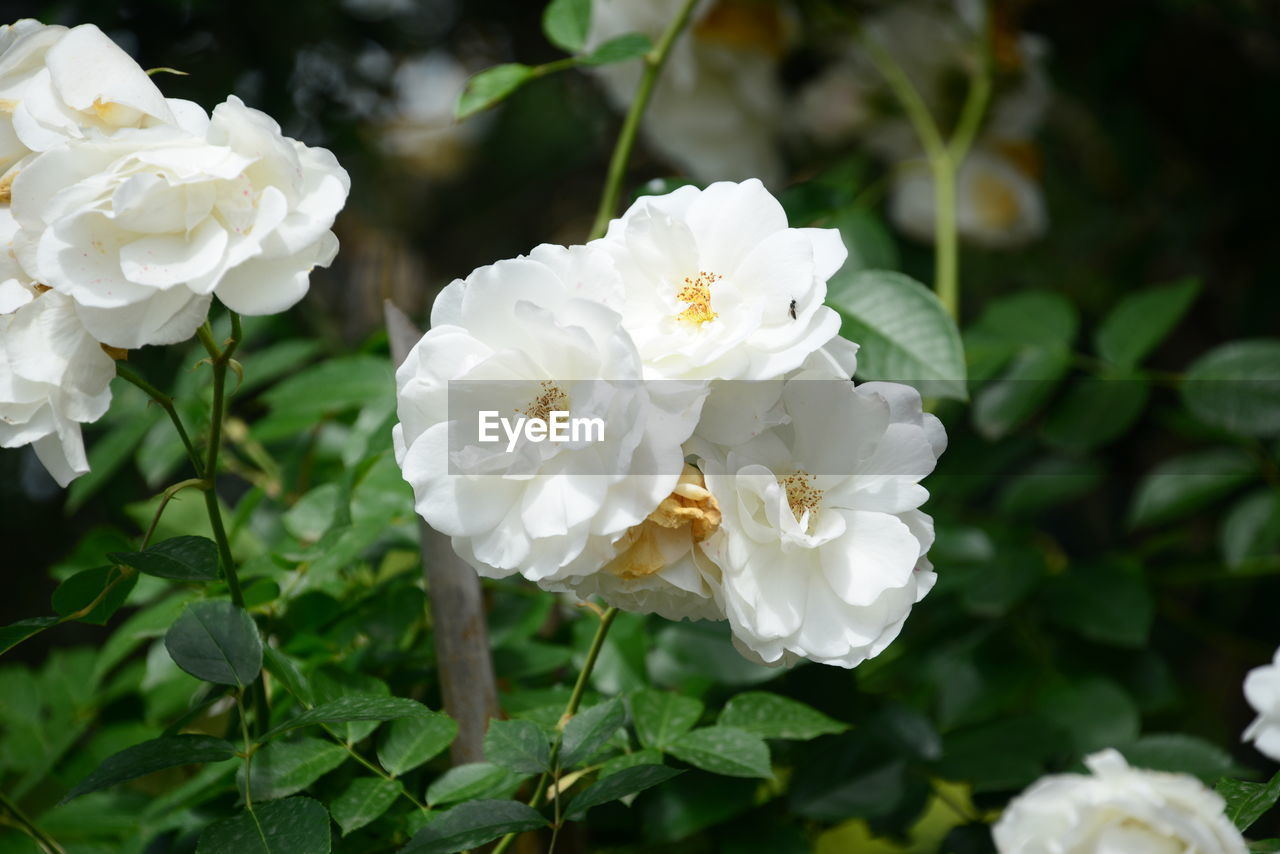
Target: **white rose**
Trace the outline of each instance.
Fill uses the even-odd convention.
[[[430,525],[453,538],[454,549],[487,577],[503,577],[519,572],[534,582],[550,582],[594,572],[615,556],[613,544],[633,526],[640,524],[675,487],[683,465],[682,443],[694,428],[705,388],[699,383],[642,384],[642,364],[617,312],[605,306],[621,285],[607,255],[587,247],[564,248],[546,245],[523,257],[484,267],[445,288],[432,310],[432,327],[397,371],[399,424],[393,429],[397,459],[415,492],[417,510]],[[513,455],[507,454],[505,438],[488,446],[477,441],[479,412],[495,410],[508,419],[566,410],[572,418],[603,418],[604,440],[561,443],[520,441]],[[450,402],[450,382],[476,383],[462,387]]]
[[[686,186],[666,195],[640,198],[621,218],[612,222],[605,237],[592,243],[605,249],[615,260],[624,285],[621,313],[645,363],[646,376],[654,378],[773,379],[795,368],[837,334],[840,322],[835,312],[824,305],[828,279],[841,267],[848,253],[835,229],[789,228],[783,207],[756,179],[740,183],[715,183],[703,190]]]
[[[1258,751],[1280,763],[1280,650],[1277,651],[1272,664],[1253,669],[1247,674],[1244,684],[1244,692],[1247,700],[1258,716],[1244,733],[1244,740],[1253,742]]]
[[[46,151],[72,139],[82,139],[94,133],[111,133],[118,129],[157,123],[171,124],[175,120],[169,104],[144,70],[97,27],[90,23],[72,28],[49,26],[27,19],[0,29],[0,172],[30,151]]]
[[[719,526],[721,515],[715,499],[706,488],[703,476],[695,467],[686,465],[679,481],[671,492],[645,520],[629,529],[613,544],[616,555],[597,572],[568,578],[549,588],[575,593],[581,600],[597,595],[610,605],[634,613],[654,613],[671,620],[722,620],[724,615],[719,593],[721,572],[698,545],[713,535]]]
[[[1131,768],[1116,750],[1107,749],[1084,760],[1093,775],[1073,774],[1052,775],[1041,779],[1012,801],[992,830],[998,854],[1244,854],[1246,847],[1241,835],[1224,814],[1224,800],[1193,777]]]
[[[939,420],[922,412],[919,395],[907,386],[888,383],[855,384],[842,378],[850,353],[844,348],[814,356],[804,370],[786,382],[780,396],[784,422],[735,447],[715,446],[696,437],[690,445],[700,456],[707,483],[724,516],[719,532],[703,546],[722,571],[725,609],[738,646],[765,663],[788,663],[799,657],[850,668],[879,653],[897,636],[913,605],[931,589],[935,577],[925,555],[933,540],[932,520],[919,510],[929,494],[918,482],[932,470],[946,440]]]
[[[695,10],[688,30],[675,42],[646,109],[642,126],[647,143],[659,154],[700,181],[739,180],[754,176],[773,186],[784,175],[779,141],[783,100],[778,67],[786,30],[779,5],[765,3],[701,2]],[[656,41],[679,12],[682,1],[594,0],[587,51],[621,35],[640,32]],[[616,108],[625,110],[633,100],[643,70],[639,60],[592,67]]]
[[[13,448],[31,444],[45,468],[63,487],[89,470],[80,425],[98,420],[108,408],[111,397],[109,385],[115,373],[115,363],[81,325],[70,299],[53,291],[27,292],[25,300],[16,293],[22,286],[12,278],[0,284],[0,310],[17,305],[11,313],[0,313],[0,447]]]
[[[1015,248],[1043,235],[1049,223],[1040,185],[1014,161],[995,147],[984,146],[972,149],[957,172],[956,225],[960,239],[976,246],[995,249]],[[903,232],[921,241],[932,242],[935,228],[935,183],[927,165],[920,160],[899,164],[894,175],[889,204],[890,220]]]
[[[306,293],[310,269],[330,263],[338,248],[330,228],[347,195],[350,180],[331,153],[284,137],[275,121],[233,97],[215,109],[211,120],[194,104],[176,101],[178,124],[118,131],[109,137],[95,137],[55,148],[28,161],[14,180],[12,210],[21,228],[16,244],[23,267],[33,279],[73,298],[88,330],[101,341],[122,349],[187,339],[204,319],[212,293],[232,310],[252,316],[286,310]]]

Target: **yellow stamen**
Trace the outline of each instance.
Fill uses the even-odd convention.
[[[568,397],[557,385],[550,381],[545,380],[540,383],[541,393],[523,409],[515,409],[520,413],[531,419],[549,420],[551,411],[568,411]]]
[[[805,513],[809,513],[809,524],[815,519],[820,508],[824,492],[812,485],[816,476],[801,471],[780,478],[780,482],[786,493],[788,504],[797,521],[801,521]]]
[[[689,305],[677,316],[681,320],[699,325],[712,321],[719,316],[711,307],[710,286],[724,277],[722,275],[700,271],[696,277],[684,277],[684,286],[677,292],[677,299]]]

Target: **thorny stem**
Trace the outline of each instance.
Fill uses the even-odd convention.
[[[164,511],[170,501],[183,489],[192,488],[207,489],[207,482],[202,478],[194,478],[179,482],[165,489],[161,496],[159,504],[142,541],[141,550],[145,550],[149,545]]]
[[[679,12],[668,26],[653,49],[643,57],[644,69],[637,91],[625,118],[610,161],[604,190],[589,239],[595,239],[603,236],[616,211],[623,181],[642,117],[664,64],[676,40],[686,27],[697,0],[685,0]]]
[[[610,627],[617,615],[618,609],[610,606],[602,615],[600,622],[568,703],[558,725],[558,730],[562,732],[564,728],[576,713],[580,705],[591,674],[597,661]],[[558,772],[558,759],[562,739],[558,736],[551,750],[549,762],[552,771],[543,773],[529,802],[530,807],[539,807],[553,774]],[[513,842],[517,834],[512,833],[505,836],[493,850],[492,854],[502,854]],[[558,800],[560,787],[556,786],[556,796]],[[560,817],[557,813],[557,825]]]
[[[210,418],[210,431],[204,470],[208,485],[205,494],[209,518],[232,602],[243,609],[244,601],[228,539],[218,503],[215,485],[225,410],[227,367],[239,343],[241,336],[241,326],[238,314],[231,312],[232,331],[230,336],[221,349],[217,344],[207,321],[197,332],[209,355],[213,374],[213,397]]]
[[[203,464],[192,443],[170,397],[147,381],[122,362],[117,362],[116,371],[118,376],[142,390],[168,414],[182,442],[198,478],[203,476]]]

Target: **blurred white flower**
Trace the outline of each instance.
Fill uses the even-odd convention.
[[[1048,47],[1042,38],[996,25],[993,33],[994,91],[976,141],[957,175],[957,226],[962,241],[994,250],[1015,248],[1043,235],[1049,220],[1038,178],[1038,162],[1034,141],[1053,95],[1045,66]],[[796,102],[796,123],[821,145],[841,145],[860,138],[893,169],[888,214],[897,228],[920,241],[931,242],[934,236],[934,185],[916,133],[884,81],[883,74],[860,45],[850,45],[801,90]],[[945,134],[953,128],[961,111],[968,84],[979,63],[980,33],[987,24],[985,6],[967,1],[914,0],[893,5],[866,21],[866,37],[879,45],[901,68]]]
[[[89,23],[69,29],[25,19],[0,29],[0,172],[31,151],[46,151],[68,141],[150,124],[175,122],[169,104],[144,70],[97,27]]]
[[[604,248],[615,261],[624,286],[619,310],[644,362],[647,378],[774,379],[795,368],[837,334],[840,322],[835,312],[824,305],[828,281],[848,255],[836,229],[789,228],[783,207],[756,179],[738,184],[721,182],[700,190],[686,185],[666,195],[640,198],[621,218],[612,222],[605,237],[591,244]]]
[[[21,229],[14,244],[26,274],[75,300],[81,319],[95,337],[111,346],[125,348],[178,342],[190,336],[204,318],[213,292],[231,309],[251,316],[287,310],[307,292],[311,268],[329,265],[338,248],[330,228],[347,195],[350,179],[330,152],[286,138],[272,119],[233,97],[215,109],[211,120],[196,104],[172,101],[177,124],[122,131],[61,146],[26,161],[12,184],[12,211]]]
[[[701,383],[641,383],[642,363],[615,310],[622,286],[608,256],[592,248],[543,245],[523,257],[484,267],[445,288],[432,310],[432,327],[397,371],[399,423],[393,431],[397,459],[416,496],[417,510],[430,525],[453,538],[454,549],[486,577],[504,577],[517,572],[554,590],[566,577],[594,573],[616,556],[614,543],[646,519],[675,488],[683,466],[682,442],[692,433],[705,391]],[[521,442],[511,456],[502,444],[477,445],[478,415],[486,409],[512,419],[520,415],[547,418],[551,411],[566,411],[576,418],[602,417],[605,427],[602,440],[561,443]]]
[[[1247,674],[1244,684],[1244,692],[1247,700],[1258,716],[1245,731],[1244,740],[1253,742],[1258,751],[1271,759],[1280,762],[1280,650],[1277,651],[1272,664],[1255,668]]]
[[[53,291],[28,290],[14,278],[0,282],[0,447],[13,448],[31,444],[41,462],[62,487],[89,470],[80,425],[98,420],[107,410],[111,397],[109,385],[115,373],[114,362],[83,326],[70,299]],[[26,291],[24,300],[17,291]]]
[[[772,186],[782,178],[783,170],[778,138],[782,127],[783,97],[778,78],[778,61],[785,47],[788,27],[780,3],[754,0],[705,0],[696,7],[689,30],[677,40],[658,81],[641,125],[647,142],[655,151],[699,181],[759,179]],[[617,36],[639,32],[657,40],[682,7],[682,0],[593,0],[588,51]],[[642,71],[639,59],[592,68],[601,80],[611,101],[621,110],[632,102]]]
[[[1061,774],[1042,778],[1011,802],[992,830],[998,854],[1216,854],[1244,854],[1246,846],[1241,834],[1224,815],[1224,800],[1193,777],[1131,768],[1116,750],[1107,749],[1084,760],[1092,774]]]
[[[410,59],[399,65],[392,78],[395,111],[379,132],[379,143],[391,154],[401,159],[414,171],[429,177],[443,177],[458,171],[488,116],[476,116],[466,122],[457,122],[454,113],[455,105],[469,77],[467,70],[448,52],[434,51]]]
[[[994,147],[982,146],[971,150],[956,173],[956,227],[961,240],[976,246],[995,249],[1015,248],[1040,236],[1047,230],[1048,216],[1039,185],[1020,163]],[[901,231],[921,241],[933,241],[935,226],[935,184],[928,165],[916,159],[899,164],[893,176],[888,208],[891,221]]]
[[[699,457],[708,487],[724,514],[720,529],[703,547],[721,569],[725,610],[740,650],[766,663],[790,663],[799,657],[850,668],[879,653],[897,636],[913,605],[931,589],[935,577],[925,555],[933,540],[932,520],[919,510],[929,494],[918,482],[932,470],[946,443],[939,420],[922,412],[919,395],[908,386],[886,383],[855,385],[844,377],[847,361],[824,352],[786,382],[780,397],[785,422],[741,444],[719,447],[696,436],[689,446]]]

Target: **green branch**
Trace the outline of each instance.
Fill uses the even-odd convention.
[[[643,57],[644,69],[636,94],[627,113],[610,161],[604,189],[589,239],[595,239],[604,235],[616,212],[623,182],[643,114],[650,100],[659,75],[676,40],[686,27],[697,0],[686,0],[679,12],[669,25],[654,48]]]
[[[558,732],[562,733],[564,728],[576,713],[582,701],[589,678],[597,661],[610,627],[618,613],[618,609],[610,606],[602,615],[583,667],[579,674],[567,706],[558,724]],[[548,764],[552,770],[542,774],[528,805],[536,808],[540,805],[553,777],[558,777],[558,761],[562,738],[559,733],[551,750]],[[492,854],[502,854],[513,842],[517,834],[506,835],[493,850]],[[560,793],[558,784],[555,792],[557,799]]]

